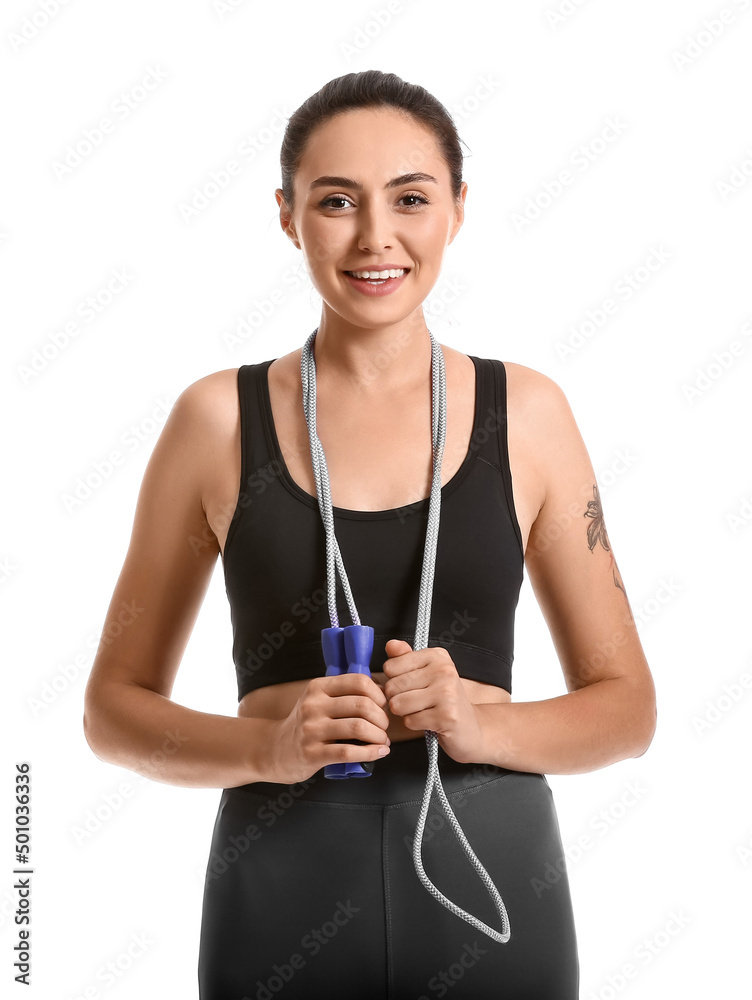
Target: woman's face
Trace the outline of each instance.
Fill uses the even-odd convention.
[[[372,108],[345,112],[321,125],[311,134],[295,180],[295,208],[291,217],[280,188],[276,191],[282,227],[305,256],[308,272],[325,305],[355,327],[387,326],[399,322],[419,308],[438,279],[446,246],[451,242],[462,224],[467,186],[463,181],[459,206],[452,199],[450,173],[432,132],[392,108]],[[347,275],[349,271],[386,269],[406,268],[406,274],[379,285]]]

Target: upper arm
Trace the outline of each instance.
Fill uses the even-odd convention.
[[[651,689],[652,680],[635,625],[623,581],[606,530],[604,515],[592,463],[566,397],[558,385],[546,376],[538,372],[533,391],[535,405],[528,408],[534,422],[532,430],[544,491],[544,500],[532,525],[525,558],[530,580],[547,623],[570,691],[605,678],[628,676]]]
[[[216,563],[219,547],[216,537],[209,527],[204,510],[203,491],[223,429],[227,407],[217,406],[218,381],[218,372],[190,385],[176,400],[147,464],[138,497],[129,547],[108,610],[102,636],[86,689],[86,709],[90,711],[100,689],[112,682],[135,683],[168,697]]]

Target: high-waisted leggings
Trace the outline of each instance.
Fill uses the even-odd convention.
[[[375,762],[371,777],[342,780],[325,779],[323,770],[295,785],[259,782],[222,790],[206,872],[198,965],[200,1000],[429,1000],[446,996],[453,1000],[578,1000],[579,966],[572,903],[556,811],[550,787],[543,774],[454,761],[439,746],[439,769],[447,797],[473,850],[505,900],[511,934],[507,943],[498,943],[441,904],[421,883],[414,866],[412,846],[427,774],[428,753],[424,736],[391,744],[391,753]],[[489,894],[461,846],[434,793],[426,822],[422,854],[425,873],[444,895],[490,926],[501,930],[501,919]]]

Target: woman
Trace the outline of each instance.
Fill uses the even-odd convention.
[[[603,521],[593,468],[563,393],[551,379],[526,367],[437,348],[421,307],[438,278],[445,250],[462,226],[466,193],[459,140],[449,114],[429,93],[390,74],[368,71],[334,79],[302,105],[288,123],[282,149],[282,187],[276,191],[282,228],[302,254],[323,303],[320,324],[302,348],[282,357],[208,375],[181,393],[150,459],[138,502],[132,540],[108,614],[133,598],[145,611],[97,656],[86,692],[85,733],[97,756],[169,784],[223,788],[207,869],[198,971],[201,1000],[282,997],[412,998],[444,995],[575,1000],[580,976],[573,913],[555,809],[544,773],[580,773],[645,753],[655,729],[655,692]],[[503,944],[433,898],[415,872],[413,842],[426,780],[426,734],[436,733],[443,786],[473,851],[503,897],[512,933]],[[173,681],[219,553],[222,557],[233,623],[239,702],[237,718],[198,712],[170,701]],[[333,625],[327,590],[328,551],[317,494],[310,406],[300,405],[309,361],[315,362],[315,426],[330,477],[336,539],[363,622],[374,627],[372,674],[324,674],[321,631]],[[559,653],[569,693],[534,703],[511,702],[513,623],[524,563]],[[426,874],[445,896],[486,925],[501,931],[498,910],[434,800],[421,845]],[[432,474],[432,377],[437,361],[445,367],[448,420],[440,473],[441,517],[427,646],[413,648]],[[327,781],[326,765],[364,761],[364,780]],[[181,734],[169,753],[158,753],[166,734]]]

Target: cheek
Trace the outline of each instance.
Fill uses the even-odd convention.
[[[441,257],[446,250],[451,232],[451,227],[448,223],[446,218],[437,218],[434,223],[432,229],[432,237],[438,253]]]
[[[322,274],[342,257],[342,242],[341,233],[334,231],[332,227],[324,225],[313,226],[307,231],[303,245],[309,268],[316,274]]]
[[[437,271],[441,266],[447,240],[447,231],[444,222],[439,219],[427,219],[420,229],[413,234],[409,244],[414,248],[415,253],[420,259],[425,270]]]

